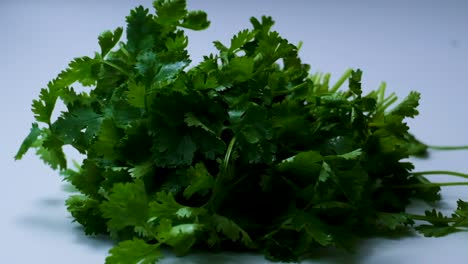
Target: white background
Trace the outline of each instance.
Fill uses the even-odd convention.
[[[360,1],[313,0],[309,1],[292,0],[284,1],[251,0],[237,1],[190,0],[190,8],[207,10],[212,23],[210,29],[203,32],[190,32],[190,52],[195,63],[200,60],[201,56],[214,51],[211,41],[220,40],[225,43],[238,31],[249,26],[250,16],[271,15],[277,21],[275,28],[293,43],[304,42],[301,52],[303,60],[312,65],[313,71],[331,72],[334,80],[350,67],[363,69],[365,90],[376,89],[381,81],[387,81],[388,89],[403,98],[411,89],[422,92],[420,116],[409,122],[413,132],[422,140],[434,145],[468,144],[467,106],[468,40],[468,4],[463,1],[405,1],[401,0],[387,1],[372,0]],[[102,239],[87,238],[77,225],[73,224],[63,204],[67,194],[61,190],[61,178],[30,153],[21,161],[14,162],[13,157],[34,119],[30,109],[31,102],[45,85],[75,57],[92,54],[98,50],[97,37],[102,31],[124,25],[124,18],[132,8],[141,3],[151,9],[151,1],[110,0],[92,1],[50,1],[0,0],[0,7],[0,180],[0,263],[103,263],[112,242]],[[362,242],[353,255],[325,251],[315,259],[303,263],[412,263],[466,263],[468,258],[468,232],[435,239],[416,236],[397,239],[373,239]],[[448,153],[436,152],[427,160],[415,160],[416,170],[444,169],[468,172],[466,151]],[[238,255],[234,254],[206,255],[195,254],[184,258],[168,258],[160,263],[267,263],[262,256]],[[468,187],[450,187],[442,191],[444,200],[438,205],[444,210],[452,210],[458,197],[468,200]],[[425,208],[416,203],[410,210],[421,213]],[[450,179],[442,176],[430,176],[436,181]]]

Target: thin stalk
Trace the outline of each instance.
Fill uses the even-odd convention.
[[[234,147],[236,141],[236,137],[234,136],[231,140],[226,151],[225,157],[223,162],[221,166],[221,170],[218,175],[215,181],[213,189],[212,194],[206,205],[210,207],[213,212],[216,212],[218,208],[220,202],[218,197],[223,195],[224,194],[219,192],[222,188],[223,179],[227,176],[227,173],[230,160]],[[213,204],[216,202],[218,204]]]
[[[386,84],[386,82],[382,82],[379,87],[378,90],[378,102],[384,102],[385,98]]]
[[[329,87],[329,83],[331,75],[328,73],[327,73],[323,76],[322,81],[322,85],[324,85],[328,91]]]
[[[468,182],[443,182],[441,183],[428,183],[416,184],[412,184],[397,186],[390,186],[390,188],[400,189],[411,188],[426,188],[435,187],[454,186],[463,186],[468,185]]]
[[[335,92],[339,89],[344,82],[350,77],[352,73],[352,69],[348,69],[336,83],[331,87],[330,92],[334,93]]]
[[[382,108],[384,111],[391,105],[397,101],[399,99],[393,94],[391,94],[387,99],[386,98],[382,104]]]
[[[128,76],[129,74],[124,70],[120,67],[116,65],[115,64],[105,60],[101,60],[102,63],[107,65],[115,69]]]
[[[468,174],[458,172],[450,171],[436,170],[438,171],[428,171],[414,172],[411,174],[416,175],[447,175],[460,177],[468,179]]]
[[[233,137],[230,142],[228,146],[228,148],[226,152],[223,164],[223,168],[225,174],[226,173],[232,152],[236,141],[236,137]]]
[[[317,73],[313,76],[313,80],[312,80],[314,84],[320,84],[320,81],[322,77],[322,73],[319,72]]]
[[[130,54],[129,53],[125,47],[125,45],[122,41],[121,43],[120,41],[119,46],[121,50],[127,57],[128,58],[130,58]]]
[[[429,145],[427,146],[429,149],[438,150],[468,150],[468,145],[464,146],[435,146]]]

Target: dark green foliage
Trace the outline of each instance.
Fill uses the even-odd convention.
[[[68,209],[87,234],[107,234],[122,242],[112,249],[105,263],[155,263],[160,258],[159,245],[170,245],[179,256],[188,253],[191,247],[254,250],[262,252],[271,260],[298,261],[318,247],[348,248],[354,238],[383,231],[393,231],[413,224],[413,218],[404,211],[412,198],[419,198],[429,202],[439,200],[437,185],[424,188],[404,186],[430,183],[424,177],[412,174],[413,165],[404,160],[411,155],[425,155],[427,147],[413,136],[404,120],[416,116],[420,95],[415,92],[389,110],[396,98],[384,94],[384,88],[364,95],[361,86],[362,70],[348,71],[335,86],[328,85],[329,75],[310,75],[310,67],[298,58],[298,48],[271,29],[274,23],[271,17],[251,18],[253,29],[245,29],[234,36],[228,45],[214,42],[219,54],[206,56],[201,63],[188,70],[187,38],[181,28],[200,30],[209,26],[207,15],[201,11],[187,11],[185,0],[156,0],[154,4],[155,14],[140,6],[131,11],[127,19],[127,42],[121,42],[122,28],[99,35],[101,51],[94,56],[77,58],[44,89],[33,103],[33,111],[37,121],[24,141],[15,158],[20,159],[29,148],[35,148],[39,156],[54,169],[62,169],[65,179],[82,193],[67,200]],[[467,204],[461,201],[453,218],[447,218],[434,211],[425,213],[432,225],[423,225],[417,229],[428,236],[440,236],[467,226]],[[69,144],[87,157],[77,171],[68,170],[62,148]],[[57,99],[62,100],[67,108],[54,122],[50,120]],[[77,82],[92,87],[88,92],[77,93],[70,87]],[[348,87],[340,87],[347,79]]]

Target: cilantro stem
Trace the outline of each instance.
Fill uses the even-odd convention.
[[[387,82],[382,82],[379,87],[377,92],[378,96],[378,99],[377,99],[379,103],[384,102],[385,100],[386,83]]]
[[[221,164],[221,168],[222,168],[217,177],[215,181],[211,197],[207,203],[211,207],[212,211],[216,211],[220,203],[219,198],[221,194],[222,197],[223,178],[226,177],[230,160],[231,155],[236,141],[236,137],[234,136],[231,140],[226,151],[225,157],[223,163]]]
[[[309,83],[305,82],[303,83],[302,83],[287,89],[288,90],[277,91],[273,92],[274,96],[288,95],[289,94],[292,92],[293,92],[298,89],[303,88],[303,87],[309,85],[307,84]]]
[[[396,94],[391,94],[388,98],[384,100],[382,107],[382,111],[383,109],[384,111],[391,105],[397,101],[399,99],[394,95]]]
[[[448,175],[455,176],[459,177],[466,178],[468,179],[468,174],[457,172],[451,171],[447,171],[440,170],[436,171],[428,171],[414,172],[411,174],[416,175]]]
[[[322,81],[322,85],[324,85],[328,91],[329,86],[329,82],[330,80],[331,74],[327,73],[323,76]]]
[[[352,69],[348,69],[332,87],[331,86],[330,92],[333,93],[337,91],[342,85],[351,75],[353,70]]]
[[[434,150],[468,150],[468,145],[464,146],[436,146],[428,145],[427,147]]]
[[[228,146],[228,148],[226,152],[223,164],[223,173],[226,173],[230,159],[232,151],[233,151],[234,145],[236,141],[236,137],[233,137],[230,142]]]
[[[119,71],[124,74],[124,75],[129,76],[129,73],[128,73],[120,67],[116,65],[115,64],[105,60],[101,60],[102,63],[107,65]]]
[[[130,58],[130,54],[129,53],[125,47],[125,45],[122,41],[121,43],[120,41],[119,46],[121,50],[127,57],[128,58]]]
[[[389,186],[389,188],[426,188],[435,187],[454,186],[461,186],[468,185],[468,182],[443,182],[439,183],[430,183],[412,184],[396,186]]]

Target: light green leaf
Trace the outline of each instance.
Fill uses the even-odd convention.
[[[155,200],[149,204],[150,209],[150,217],[158,219],[172,219],[191,218],[205,213],[205,209],[201,208],[183,206],[176,201],[171,193],[163,192],[158,192],[156,195]]]
[[[139,180],[132,183],[118,183],[114,185],[109,196],[109,200],[102,203],[101,208],[103,217],[109,219],[108,226],[111,231],[118,231],[128,226],[137,226],[142,225],[148,220],[148,200],[143,182]]]
[[[134,178],[139,179],[147,175],[148,174],[153,172],[153,164],[150,160],[143,163],[137,165],[129,170],[130,175]]]
[[[119,27],[113,32],[109,31],[102,32],[98,38],[98,41],[101,48],[101,57],[104,58],[113,47],[117,44],[121,37],[123,32],[123,28]]]
[[[188,199],[194,194],[199,192],[203,193],[213,188],[215,181],[213,177],[207,170],[203,163],[198,163],[194,166],[196,167],[192,167],[187,171],[187,175],[191,182],[189,186],[185,190],[183,194]]]
[[[106,258],[105,263],[108,264],[155,264],[163,257],[159,249],[159,245],[157,244],[152,245],[140,239],[134,239],[132,240],[128,240],[121,242],[116,246],[109,251],[110,255]]]
[[[181,19],[185,17],[187,13],[186,4],[186,0],[157,0],[153,2],[153,7],[155,8],[157,16],[157,21],[164,25],[177,25]]]
[[[188,29],[197,30],[202,30],[207,28],[210,26],[210,22],[207,17],[207,13],[206,12],[197,10],[199,11],[190,11],[184,18],[180,26]]]
[[[128,90],[127,95],[128,99],[128,103],[133,106],[139,108],[145,108],[146,102],[145,103],[146,97],[146,89],[144,85],[140,83],[137,84],[135,81],[131,80],[128,83]]]
[[[23,141],[17,153],[14,158],[17,160],[21,159],[26,152],[31,148],[41,134],[41,128],[40,130],[37,123],[33,123],[30,132],[27,136]]]
[[[362,151],[360,148],[358,149],[357,149],[348,153],[343,154],[339,155],[336,156],[343,158],[347,160],[350,160],[355,159],[361,156],[363,152]]]
[[[233,221],[229,219],[226,217],[216,214],[212,216],[213,225],[214,225],[217,232],[220,232],[233,241],[237,241],[240,239],[245,246],[251,247],[254,245],[252,240],[247,232],[245,231]]]

